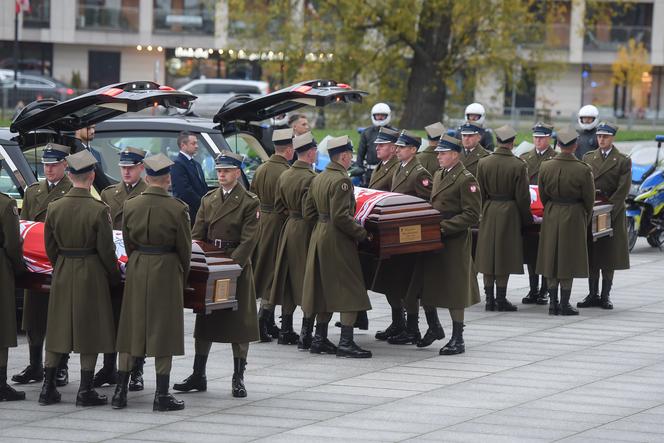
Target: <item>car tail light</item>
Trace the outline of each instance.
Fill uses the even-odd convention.
[[[305,93],[309,92],[312,88],[312,87],[307,85],[303,85],[294,89],[295,92]]]
[[[166,85],[162,85],[161,87],[160,85],[158,89],[162,91],[174,91],[175,89],[171,87]]]
[[[350,85],[343,83],[338,83],[337,86],[338,87],[346,89],[350,89],[351,88]]]
[[[74,90],[71,88],[67,88],[66,90],[66,94],[68,95],[72,95],[74,94]]]
[[[114,97],[124,92],[123,89],[117,88],[111,88],[104,92],[103,91],[103,95]]]

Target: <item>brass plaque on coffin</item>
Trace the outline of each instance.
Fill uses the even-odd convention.
[[[403,226],[399,227],[399,243],[407,243],[421,241],[422,239],[421,229],[421,225],[411,225],[407,226]]]
[[[611,227],[610,222],[610,213],[607,213],[603,214],[599,214],[597,218],[597,232],[601,232]]]
[[[218,302],[228,300],[230,292],[230,287],[231,279],[221,279],[215,281],[215,286],[213,298],[213,302]]]

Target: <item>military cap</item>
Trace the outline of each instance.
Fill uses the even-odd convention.
[[[280,129],[274,130],[272,136],[272,140],[275,145],[288,145],[292,143],[293,139],[293,131],[291,127],[286,129]]]
[[[551,136],[553,132],[553,125],[548,124],[540,121],[535,124],[532,128],[532,135],[535,137],[544,137]]]
[[[328,140],[327,146],[328,154],[331,156],[347,151],[353,151],[352,142],[348,136],[343,136],[339,137],[335,137]]]
[[[67,146],[54,143],[48,143],[44,149],[41,162],[44,164],[52,164],[57,163],[63,160],[70,154],[71,148]]]
[[[442,135],[435,149],[436,152],[449,152],[447,151],[461,152],[463,148],[461,141],[458,139],[449,135],[445,134],[446,135]]]
[[[385,127],[381,127],[378,134],[376,140],[373,142],[376,144],[390,143],[394,143],[398,140],[399,132]]]
[[[598,124],[596,132],[597,135],[608,135],[615,136],[618,131],[619,127],[616,124],[604,121],[603,121]]]
[[[421,144],[421,138],[418,136],[405,130],[402,130],[396,143],[394,144],[397,146],[410,146],[414,147],[419,148]]]
[[[149,176],[159,176],[164,175],[170,173],[171,167],[174,163],[165,154],[160,153],[145,158],[143,162],[146,168],[146,174]]]
[[[241,169],[243,161],[243,157],[230,151],[224,151],[215,159],[215,169]]]
[[[507,144],[513,141],[517,134],[515,130],[509,125],[504,125],[494,131],[496,135],[497,141],[500,143]]]
[[[120,157],[119,161],[118,166],[133,166],[142,163],[146,155],[146,151],[132,147],[127,147],[119,153]]]
[[[427,134],[428,139],[432,141],[436,141],[440,139],[440,138],[445,132],[445,128],[441,122],[437,122],[427,126],[424,128]]]
[[[467,120],[461,125],[460,130],[460,134],[462,135],[466,135],[479,134],[483,128],[482,125],[476,122],[472,122]]]
[[[568,147],[576,143],[578,137],[578,133],[571,127],[569,126],[557,131],[557,141],[560,146],[564,147]]]
[[[67,156],[66,159],[68,167],[68,171],[73,174],[81,174],[89,172],[93,170],[96,163],[98,163],[96,159],[89,150],[85,149],[77,153]]]
[[[316,147],[317,145],[316,141],[315,141],[311,132],[307,132],[293,138],[293,148],[299,152],[303,152],[309,149]]]

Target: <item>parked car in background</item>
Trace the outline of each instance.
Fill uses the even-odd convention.
[[[18,73],[15,91],[15,87],[14,70],[0,69],[0,106],[7,108],[14,108],[19,101],[27,104],[35,100],[47,98],[51,98],[59,100],[65,100],[74,96],[76,91],[64,83],[53,78],[41,75]]]
[[[194,103],[191,110],[194,114],[204,117],[212,117],[226,101],[235,95],[241,94],[250,96],[253,99],[270,93],[268,82],[233,79],[205,79],[201,78],[190,82],[179,88],[182,91],[187,91],[198,97]]]

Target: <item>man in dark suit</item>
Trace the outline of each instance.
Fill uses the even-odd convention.
[[[198,149],[197,135],[184,131],[179,134],[177,141],[180,151],[171,170],[172,186],[173,195],[188,204],[192,226],[199,208],[202,196],[206,194],[208,190],[203,170],[200,164],[193,158]]]

